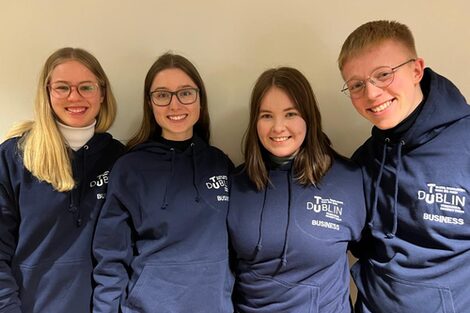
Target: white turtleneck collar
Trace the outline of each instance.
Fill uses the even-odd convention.
[[[58,121],[57,122],[58,127],[60,131],[64,137],[66,142],[69,146],[69,147],[75,151],[77,151],[81,148],[93,137],[95,131],[96,119],[91,125],[84,127],[71,127],[63,124]]]

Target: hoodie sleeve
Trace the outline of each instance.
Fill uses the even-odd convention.
[[[16,248],[18,238],[17,237],[20,219],[17,208],[10,193],[6,190],[10,189],[5,187],[8,185],[0,181],[0,313],[21,313],[21,303],[18,294],[18,285],[12,273],[11,265],[13,256]],[[6,173],[5,168],[1,172]]]
[[[110,177],[110,182],[105,203],[98,219],[93,242],[93,250],[94,256],[97,262],[93,274],[96,284],[93,297],[93,313],[113,313],[120,312],[120,307],[122,302],[125,297],[125,292],[129,279],[128,273],[133,254],[131,237],[132,233],[129,210],[133,207],[132,203],[129,199],[130,188],[126,185],[127,180],[125,176],[120,173],[122,168],[114,168]]]

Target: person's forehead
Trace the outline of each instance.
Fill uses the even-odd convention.
[[[361,76],[368,75],[373,70],[382,66],[395,66],[397,62],[403,62],[402,60],[408,57],[410,53],[408,48],[403,44],[394,40],[386,40],[375,43],[372,43],[352,54],[344,63],[342,72],[343,78],[349,79],[353,76]]]

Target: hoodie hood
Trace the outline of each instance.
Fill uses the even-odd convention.
[[[377,214],[380,196],[383,192],[381,187],[384,171],[388,171],[394,176],[392,184],[393,191],[390,191],[390,187],[386,188],[388,194],[392,194],[391,213],[382,230],[386,238],[394,238],[397,230],[398,216],[397,208],[398,204],[398,193],[403,160],[403,156],[409,152],[425,144],[437,136],[449,126],[459,120],[470,116],[470,107],[463,96],[454,84],[444,77],[434,72],[430,68],[426,68],[421,83],[424,99],[421,110],[415,121],[408,130],[403,133],[400,138],[393,140],[373,126],[371,139],[365,145],[370,149],[359,149],[352,158],[357,160],[366,159],[365,153],[376,156],[375,162],[379,164],[379,170],[373,185],[370,222],[369,227],[374,228],[374,221]]]
[[[422,109],[413,125],[403,134],[401,140],[409,148],[421,145],[435,137],[448,125],[454,122],[470,115],[470,108],[465,98],[453,83],[446,78],[434,72],[429,68],[424,69],[424,75],[420,84],[424,95],[424,101]],[[375,125],[372,130],[372,137],[375,143],[383,143],[386,138]]]

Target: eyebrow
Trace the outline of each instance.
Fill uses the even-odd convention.
[[[71,85],[73,84],[69,81],[63,80],[56,80],[58,81],[54,81],[52,82],[51,80],[50,84],[55,83],[65,83]],[[97,82],[90,80],[86,80],[78,82],[78,84],[85,83],[95,83],[99,84],[99,82]]]
[[[181,85],[179,86],[178,86],[176,90],[179,90],[187,88],[198,88],[190,85]],[[169,91],[170,89],[166,87],[158,87],[153,90],[155,91],[160,90]]]
[[[298,109],[293,106],[292,106],[290,107],[289,107],[283,110],[283,112],[285,112],[293,110],[299,111]],[[260,109],[259,111],[260,113],[263,112],[272,112],[272,111],[264,109],[265,110]]]

